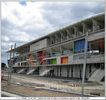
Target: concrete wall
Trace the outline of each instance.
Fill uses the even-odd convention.
[[[68,62],[73,64],[73,53],[72,55],[68,56],[69,60],[70,61]]]
[[[104,55],[102,54],[98,54],[100,55],[89,55],[89,58],[87,58],[87,63],[96,63],[99,62],[97,63],[101,62],[100,63],[104,62],[105,58],[104,60]],[[80,55],[79,53],[77,56],[76,54],[77,58],[73,57],[73,63],[71,64],[84,64],[82,63],[86,60],[78,58],[80,57]],[[84,56],[84,54],[81,54],[82,55]]]
[[[106,37],[105,36],[105,32],[97,32],[96,34],[92,34],[88,37],[88,41],[92,41],[98,39]]]
[[[31,45],[30,46],[30,51],[33,51],[41,49],[45,47],[47,47],[47,39],[44,39]]]
[[[65,66],[63,66],[61,72],[62,73],[61,76],[63,77],[67,77],[67,67]]]
[[[61,64],[61,57],[57,57],[57,64]]]
[[[74,66],[73,69],[73,78],[80,78],[80,67],[78,66]]]
[[[55,67],[54,70],[54,74],[57,78],[58,75],[58,77],[67,77],[68,72],[67,71],[67,66],[62,66],[60,67]],[[80,66],[76,66],[72,67],[73,66],[68,66],[69,73],[69,77],[78,78],[80,78],[80,69],[81,67]],[[71,74],[72,72],[71,71],[73,67],[73,75]],[[60,75],[60,70],[61,72],[61,76]],[[61,70],[60,69],[61,67]],[[81,69],[81,71],[82,71],[82,70]],[[81,73],[82,75],[82,72]]]
[[[54,75],[55,77],[67,77],[67,72],[68,74],[67,69],[68,68],[69,72],[69,77],[72,78],[82,78],[83,72],[83,65],[72,65],[70,66],[66,67],[68,66],[60,66],[54,67]],[[87,78],[87,80],[90,76],[90,66],[91,68],[91,72],[95,71],[97,69],[95,65],[94,64],[90,64],[86,66],[86,70],[85,75],[86,73],[85,78]],[[46,67],[40,67],[40,73],[46,69]],[[48,76],[50,76],[50,72],[49,71]],[[60,75],[60,70],[61,72],[61,76]],[[73,69],[73,73],[72,71]]]

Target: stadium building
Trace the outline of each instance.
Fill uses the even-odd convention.
[[[11,66],[13,70],[11,70],[15,73],[30,75],[31,74],[35,74],[40,76],[55,77],[75,79],[82,79],[83,73],[83,67],[84,63],[86,64],[85,75],[85,79],[89,81],[94,81],[98,82],[106,80],[105,79],[105,52],[105,15],[106,14],[103,13],[96,15],[89,18],[85,19],[66,27],[60,29],[56,31],[44,36],[40,38],[20,46],[13,48],[7,52],[10,54],[8,61],[9,66]]]

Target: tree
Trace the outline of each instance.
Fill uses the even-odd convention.
[[[5,63],[1,63],[1,69],[3,70],[7,68]]]

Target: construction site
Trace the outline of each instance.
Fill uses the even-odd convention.
[[[106,14],[103,13],[96,15],[80,21],[71,25],[67,26],[49,34],[20,46],[16,47],[16,43],[8,52],[8,66],[10,67],[9,71],[4,71],[4,78],[2,81],[2,86],[1,84],[2,91],[3,91],[14,94],[14,96],[29,96],[48,97],[80,97],[83,91],[83,96],[87,97],[94,96],[104,97],[105,95],[105,15]]]

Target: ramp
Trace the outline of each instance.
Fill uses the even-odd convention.
[[[88,81],[91,81],[100,82],[105,75],[105,70],[103,69],[99,69],[95,71],[91,76],[92,77],[89,77]]]
[[[30,68],[26,74],[29,75],[33,73],[36,69],[37,68]]]
[[[49,68],[47,69],[46,69],[40,73],[40,76],[43,76],[53,69],[54,68]]]
[[[24,72],[25,70],[25,68],[20,69],[17,73],[19,74]]]

